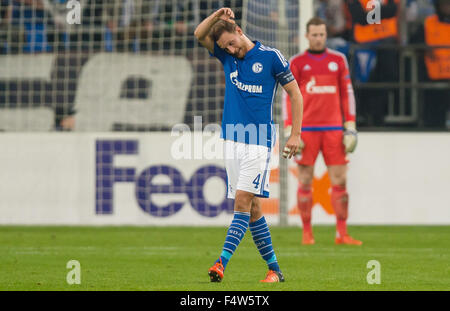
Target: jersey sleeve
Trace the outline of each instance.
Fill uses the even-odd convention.
[[[284,126],[285,128],[292,125],[291,103],[288,93],[284,90],[283,90],[282,97],[282,115],[284,123]]]
[[[214,44],[214,49],[213,53],[209,52],[210,56],[213,56],[219,59],[222,63],[223,64],[228,56],[229,54],[219,47],[215,41]]]
[[[284,123],[284,127],[291,126],[292,124],[291,104],[289,96],[285,90],[283,90],[283,96],[282,103],[283,101],[282,111]],[[296,62],[292,61],[290,65],[290,69],[293,76],[297,81],[299,85],[300,83],[300,71],[298,70],[298,66]]]
[[[349,121],[355,121],[356,117],[356,107],[354,93],[347,61],[344,55],[343,57],[342,55],[340,63],[339,82],[340,96],[340,100],[342,107],[343,114],[345,119],[344,122]]]
[[[277,82],[278,82],[282,85],[284,85],[294,80],[294,77],[289,67],[289,63],[284,57],[278,50],[274,49],[273,52],[274,52],[273,73]]]

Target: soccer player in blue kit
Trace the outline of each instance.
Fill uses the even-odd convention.
[[[260,198],[269,196],[270,155],[275,141],[276,132],[272,116],[273,103],[279,82],[291,98],[293,122],[291,134],[283,150],[283,157],[291,158],[301,147],[302,96],[296,81],[289,68],[289,63],[278,50],[265,46],[257,41],[251,41],[234,21],[234,12],[229,8],[221,8],[202,21],[197,27],[194,34],[199,41],[212,55],[220,60],[224,69],[226,83],[221,136],[224,140],[224,155],[228,181],[227,190],[228,198],[234,199],[234,217],[228,230],[222,252],[217,260],[208,272],[211,282],[221,282],[226,267],[249,227],[255,243],[262,257],[266,261],[269,270],[265,278],[260,282],[283,282],[284,278],[278,263],[272,244],[271,234],[261,210]]]

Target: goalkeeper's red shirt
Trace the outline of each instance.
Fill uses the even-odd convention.
[[[344,54],[327,48],[324,52],[318,54],[307,51],[292,58],[290,62],[290,68],[300,88],[303,98],[303,112],[302,131],[314,131],[335,130],[342,129],[343,122],[350,121],[355,121],[355,117],[356,111],[354,94],[346,58]],[[284,91],[283,108],[283,112],[285,123],[285,127],[292,124],[291,107],[289,96]]]

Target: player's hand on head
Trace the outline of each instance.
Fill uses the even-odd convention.
[[[222,8],[217,11],[217,15],[219,18],[228,22],[234,23],[235,21],[234,22],[235,15],[233,11],[229,8]]]

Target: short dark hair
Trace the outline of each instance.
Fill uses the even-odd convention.
[[[322,19],[318,17],[313,17],[307,22],[306,27],[307,32],[309,32],[309,27],[312,25],[317,26],[322,25],[326,25],[326,22]]]
[[[237,24],[228,22],[224,20],[219,20],[212,28],[210,31],[209,35],[212,40],[216,42],[224,32],[234,33],[236,32]]]

